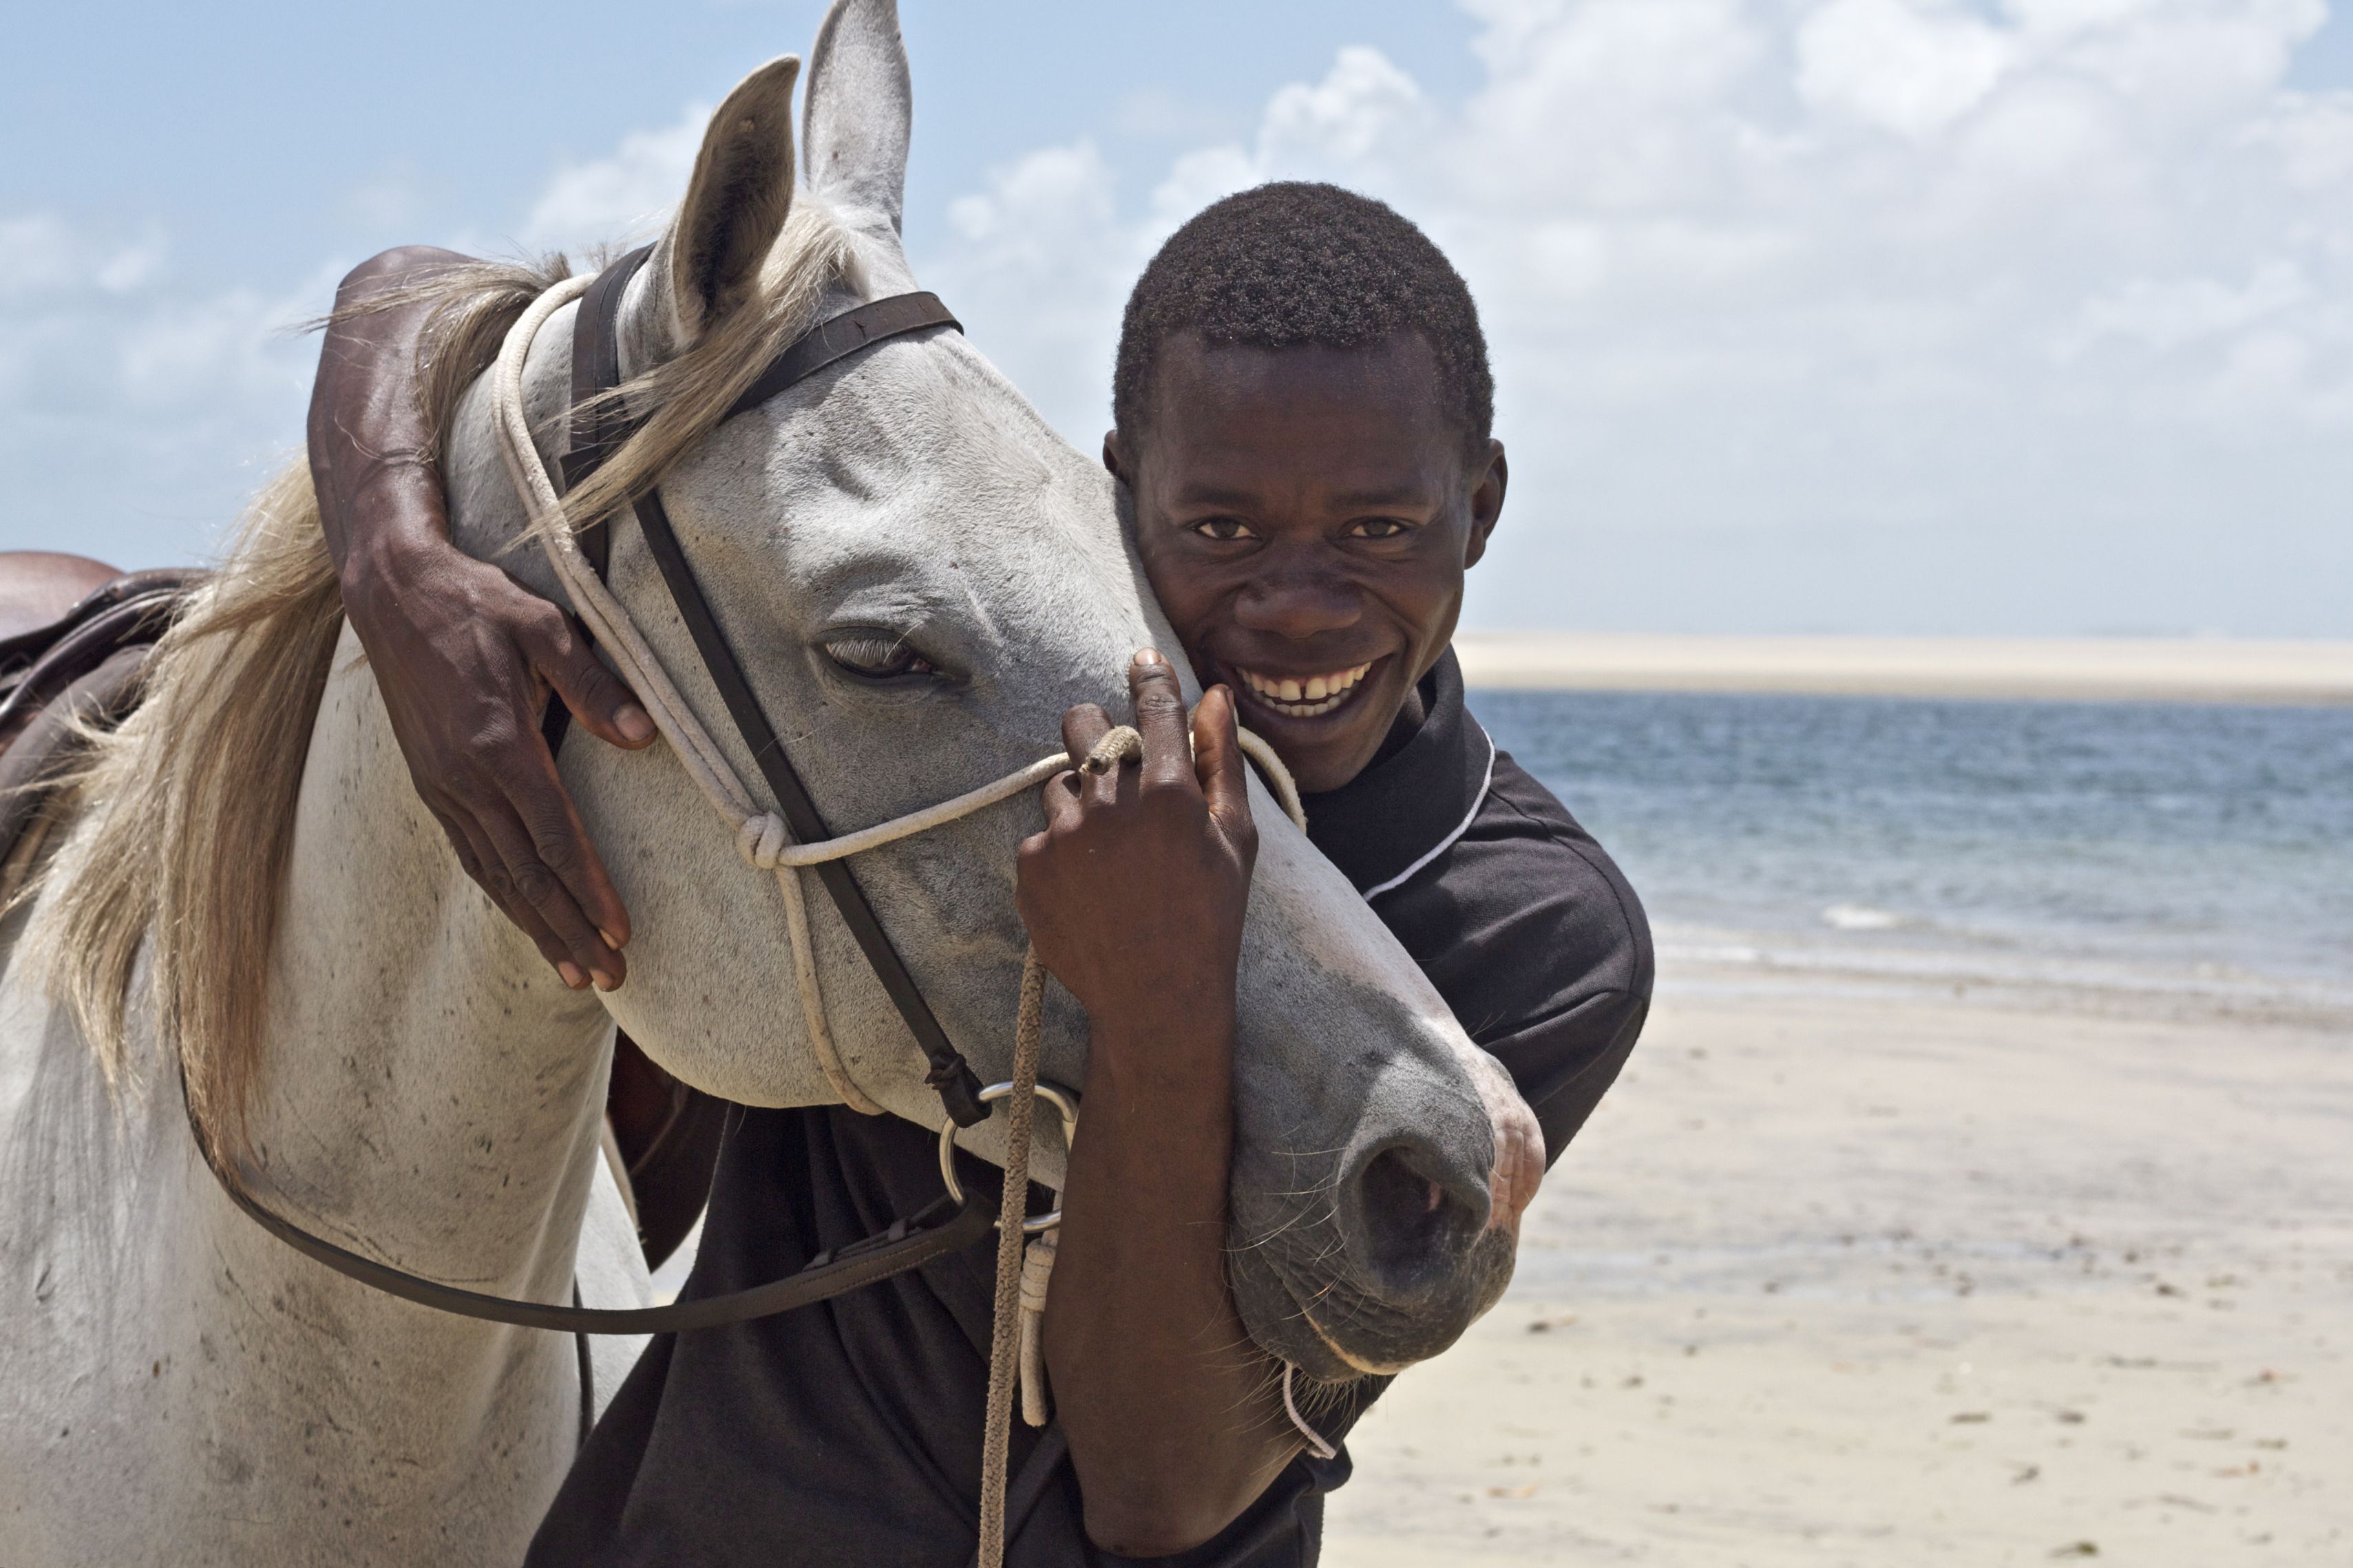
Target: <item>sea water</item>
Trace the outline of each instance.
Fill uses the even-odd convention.
[[[2353,709],[2247,706],[1933,700],[1791,696],[1472,692],[1470,705],[1501,745],[1555,792],[1619,860],[1651,913],[1664,962],[1956,984],[2020,983],[2161,991],[2340,1007],[2353,1002]]]

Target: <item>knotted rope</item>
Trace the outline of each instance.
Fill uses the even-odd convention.
[[[764,809],[678,690],[630,616],[586,558],[530,429],[522,380],[531,347],[545,321],[585,291],[592,279],[572,277],[541,294],[508,331],[492,374],[495,426],[502,456],[545,554],[577,613],[711,806],[727,825],[746,864],[773,873],[784,900],[796,982],[812,1048],[828,1085],[846,1105],[871,1116],[883,1110],[851,1078],[830,1034],[799,874],[806,868],[856,854],[945,825],[1043,784],[1070,766],[1067,752],[1057,752],[951,800],[818,843],[796,844],[779,815]],[[1023,1233],[1038,1067],[1041,1046],[1045,972],[1032,950],[1025,954],[1008,1116],[985,1442],[980,1549],[981,1568],[1002,1568],[1006,1471],[1013,1389],[1025,1340]],[[1289,771],[1262,738],[1240,729],[1238,739],[1293,823],[1304,831],[1305,816]],[[1141,734],[1124,725],[1107,732],[1081,766],[1098,773],[1142,757]],[[1042,1352],[1036,1379],[1025,1378],[1025,1415],[1042,1425]],[[1034,1294],[1041,1313],[1053,1253],[1049,1247],[1038,1267]]]
[[[1050,1417],[1043,1356],[1042,1324],[1053,1268],[1058,1255],[1058,1229],[1031,1237],[1025,1250],[1019,1281],[1019,1383],[1024,1423],[1033,1427],[1043,1427]]]
[[[998,1226],[998,1243],[989,1375],[985,1420],[978,1568],[1001,1568],[1004,1546],[1004,1510],[1013,1395],[1017,1374],[1022,1385],[1025,1420],[1033,1426],[1044,1425],[1043,1364],[1025,1299],[1034,1284],[1025,1259],[1024,1235],[1046,973],[1032,946],[1025,954],[1017,1024]],[[1082,773],[1100,774],[1143,757],[1143,738],[1134,728],[1120,725],[1104,733],[1081,764]],[[1029,1246],[1045,1245],[1034,1282],[1038,1313],[1042,1314],[1054,1255],[1050,1231]]]
[[[979,1568],[1001,1568],[1005,1541],[1005,1504],[1011,1411],[1016,1369],[1024,1235],[1036,1084],[1041,1044],[1045,971],[1032,948],[1025,955],[1017,1031],[997,1235],[998,1245],[986,1415],[979,1532]]]

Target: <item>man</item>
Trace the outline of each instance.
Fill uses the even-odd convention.
[[[1608,857],[1468,715],[1450,645],[1464,582],[1501,514],[1507,478],[1476,310],[1461,279],[1420,231],[1384,205],[1324,184],[1271,184],[1214,205],[1178,231],[1145,272],[1125,311],[1104,462],[1122,485],[1139,557],[1207,692],[1187,722],[1172,667],[1145,649],[1130,675],[1147,752],[1142,768],[1048,786],[1048,826],[1022,848],[1019,907],[1043,960],[1088,1009],[1087,1133],[1074,1146],[1046,1341],[1058,1435],[1017,1434],[1014,1462],[1054,1466],[1012,1536],[1011,1562],[1291,1565],[1316,1560],[1323,1494],[1346,1479],[1346,1458],[1312,1458],[1237,1318],[1222,1273],[1236,968],[1253,847],[1232,731],[1238,716],[1274,743],[1305,791],[1310,833],[1416,957],[1470,1033],[1510,1069],[1557,1157],[1622,1065],[1646,1016],[1652,966],[1642,910]],[[827,1304],[741,1328],[656,1340],[590,1440],[534,1543],[533,1563],[965,1562],[976,1498],[993,1243]],[[331,332],[312,417],[313,462],[350,607],[416,776],[467,866],[574,984],[620,985],[628,923],[538,740],[537,710],[551,688],[599,738],[643,745],[651,729],[557,612],[451,548],[407,392],[417,322],[394,310]],[[740,1289],[872,1230],[936,1194],[932,1134],[825,1108],[732,1115],[690,1294]],[[1335,1440],[1387,1382],[1367,1379],[1317,1413]],[[354,272],[347,300],[436,258],[407,251]],[[1065,744],[1082,754],[1113,720],[1091,707],[1065,718]],[[1095,868],[1122,866],[1115,896]]]

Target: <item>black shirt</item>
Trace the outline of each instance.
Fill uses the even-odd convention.
[[[594,1432],[533,1542],[531,1567],[885,1563],[960,1568],[974,1556],[995,1258],[995,1239],[847,1296],[758,1322],[654,1339]],[[1452,653],[1422,683],[1427,719],[1411,741],[1341,789],[1306,800],[1310,837],[1351,879],[1428,974],[1472,1038],[1502,1061],[1535,1112],[1556,1159],[1619,1072],[1642,1026],[1653,981],[1651,940],[1641,904],[1606,854],[1548,792],[1498,750],[1466,710]],[[796,1268],[815,1253],[873,1233],[939,1195],[934,1132],[837,1107],[732,1113],[688,1298],[744,1289]],[[1349,1476],[1345,1448],[1333,1460],[1298,1459],[1218,1539],[1168,1562],[1188,1568],[1305,1568],[1318,1559],[1323,1497]],[[1117,1564],[1084,1537],[1077,1480],[1058,1440],[1015,1423],[1011,1464],[1018,1478],[1035,1452],[1029,1506],[1012,1521],[1009,1565]],[[1388,1384],[1373,1378],[1317,1424],[1336,1437]],[[970,1162],[965,1180],[992,1193],[994,1170]]]

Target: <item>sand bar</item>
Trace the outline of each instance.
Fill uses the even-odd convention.
[[[2157,1568],[2353,1561],[2353,1027],[2324,1022],[1997,1004],[1944,994],[1810,994],[1712,982],[1686,968],[1662,976],[1662,1002],[1632,1067],[1535,1200],[1513,1292],[1451,1352],[1406,1374],[1351,1438],[1357,1477],[1331,1500],[1325,1562],[1336,1568],[1421,1564],[1652,1563],[1666,1568],[1828,1568],[2105,1560]]]
[[[1577,632],[1462,632],[1455,640],[1469,686],[1487,689],[1760,692],[1960,698],[2353,704],[2353,641],[2274,641],[2225,639],[1675,636]]]

